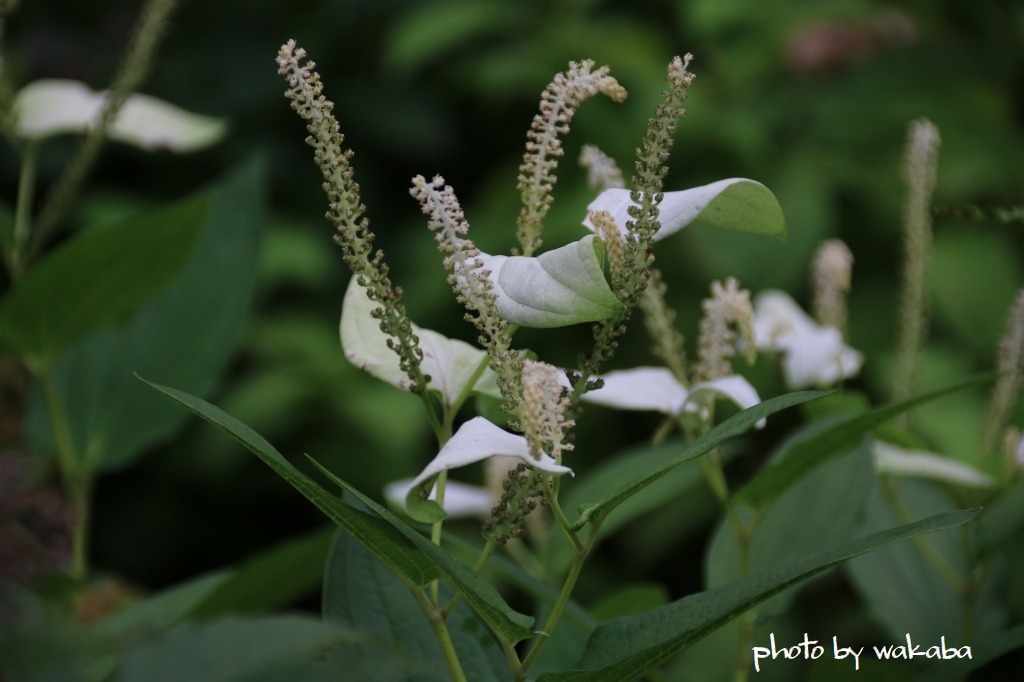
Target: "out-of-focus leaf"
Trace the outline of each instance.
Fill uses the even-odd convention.
[[[187,200],[155,212],[80,232],[31,268],[12,288],[0,303],[0,351],[18,355],[30,366],[43,369],[65,348],[91,332],[122,323],[146,301],[168,285],[183,267],[211,213],[211,201],[207,196]]]
[[[250,307],[257,280],[259,242],[263,215],[261,199],[265,164],[256,160],[245,165],[223,181],[213,193],[213,202],[196,226],[203,231],[184,266],[165,290],[141,306],[125,326],[88,336],[61,354],[56,363],[55,384],[66,414],[74,452],[91,470],[120,466],[183,425],[188,416],[167,407],[164,401],[133,379],[134,370],[200,395],[209,393],[215,387],[247,331]],[[52,450],[49,423],[38,395],[29,407],[30,436],[38,448]],[[121,282],[126,289],[134,289],[134,283]]]
[[[117,678],[120,682],[236,682],[248,680],[269,670],[275,671],[276,679],[298,679],[289,672],[292,667],[321,660],[326,650],[362,639],[362,635],[340,625],[306,617],[280,616],[250,620],[228,620],[200,625],[186,624],[133,649],[125,656]],[[335,668],[335,674],[341,674],[342,670]]]

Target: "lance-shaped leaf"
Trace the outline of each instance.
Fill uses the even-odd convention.
[[[209,403],[179,390],[149,382],[140,378],[146,384],[182,405],[211,424],[225,431],[252,452],[386,565],[410,588],[416,589],[443,575],[449,578],[473,609],[495,633],[506,642],[514,643],[531,636],[533,619],[515,611],[505,602],[493,587],[441,548],[310,458],[317,468],[370,509],[371,514],[354,508],[322,488],[290,463],[262,437],[246,425]]]
[[[495,456],[511,456],[519,459],[531,466],[556,475],[573,472],[569,468],[561,465],[548,455],[542,454],[540,458],[533,458],[525,437],[507,432],[482,417],[476,417],[464,423],[429,464],[411,483],[406,499],[406,509],[412,519],[431,524],[445,518],[445,512],[435,501],[428,498],[434,482],[442,471],[464,466]]]
[[[372,316],[372,311],[379,306],[366,296],[366,289],[358,284],[357,277],[353,276],[345,293],[340,326],[341,343],[347,358],[352,364],[375,377],[404,390],[411,390],[410,377],[400,368],[398,355],[387,344],[389,338],[380,328],[379,320]],[[473,391],[497,398],[501,397],[493,371],[486,367],[478,374],[481,364],[488,360],[485,351],[462,341],[448,338],[439,333],[413,325],[413,332],[418,337],[423,356],[420,366],[422,373],[430,377],[427,388],[440,394],[448,407],[452,406],[476,375]]]
[[[756,181],[740,178],[733,178],[690,189],[665,193],[659,207],[659,219],[661,226],[653,239],[660,240],[692,224],[703,224],[723,229],[772,235],[784,239],[786,235],[785,219],[778,201],[769,189]],[[610,212],[623,236],[628,234],[627,223],[632,220],[628,212],[633,203],[629,189],[611,188],[603,191],[588,207],[588,216],[582,223],[589,229],[594,229],[589,217],[592,212],[605,211]]]
[[[545,253],[538,257],[481,255],[478,259],[481,268],[490,271],[490,277],[498,311],[501,317],[515,325],[534,328],[551,328],[606,319],[617,313],[623,307],[611,290],[605,277],[603,268],[604,244],[592,234],[578,241]]]
[[[849,444],[855,442],[873,429],[895,416],[922,404],[957,391],[990,381],[998,375],[992,373],[970,378],[917,396],[909,400],[884,406],[846,418],[815,436],[797,444],[781,459],[768,466],[734,496],[736,500],[754,509],[762,509],[794,483],[827,459],[848,449]]]
[[[952,528],[970,521],[980,510],[974,509],[936,515],[920,521],[873,534],[836,549],[705,592],[693,595],[633,617],[620,617],[599,626],[590,637],[585,653],[571,671],[542,675],[539,682],[618,682],[635,679],[746,611],[784,590],[847,560],[881,547],[926,533]]]
[[[752,428],[763,419],[781,410],[827,395],[827,392],[811,391],[804,391],[784,395],[767,400],[730,417],[687,447],[681,452],[655,468],[631,480],[610,496],[596,503],[581,505],[581,513],[573,527],[576,531],[593,520],[601,520],[617,506],[676,467],[685,462],[702,456],[727,439],[743,434]]]

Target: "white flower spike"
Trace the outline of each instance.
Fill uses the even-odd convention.
[[[782,367],[787,385],[794,390],[814,386],[827,387],[858,373],[863,363],[863,355],[845,344],[839,330],[834,327],[823,327],[814,322],[786,293],[776,290],[768,290],[759,294],[754,301],[754,327],[758,349],[775,351],[782,353]]]
[[[192,113],[148,95],[134,94],[127,98],[108,132],[109,138],[148,150],[165,149],[180,153],[187,153],[212,145],[224,136],[227,128],[224,120]],[[23,139],[38,140],[61,134],[84,133],[98,122],[109,97],[109,92],[95,92],[80,82],[60,79],[44,79],[28,84],[17,94],[12,109],[16,121],[14,132]]]
[[[738,375],[729,375],[705,382],[700,382],[689,388],[680,383],[668,369],[663,367],[639,367],[633,369],[612,371],[602,375],[604,387],[585,393],[583,399],[592,403],[629,410],[650,410],[677,417],[686,412],[697,412],[698,406],[693,399],[702,392],[709,391],[727,399],[744,410],[761,402],[756,390],[746,379]],[[767,422],[763,419],[758,421],[757,428],[762,428]]]
[[[559,464],[548,455],[542,454],[540,458],[531,457],[529,446],[524,437],[506,431],[481,417],[476,417],[464,423],[429,464],[412,482],[406,496],[406,508],[411,518],[427,523],[432,523],[445,518],[445,512],[437,503],[428,499],[428,493],[440,472],[464,466],[496,456],[509,456],[518,458],[530,466],[555,475],[572,474],[572,470]]]

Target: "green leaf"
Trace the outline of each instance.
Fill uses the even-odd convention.
[[[351,646],[341,655],[358,667],[372,668],[381,664],[381,644],[394,652],[384,658],[390,668],[399,668],[404,678],[444,681],[451,677],[433,631],[413,597],[397,577],[349,535],[339,530],[335,535],[324,574],[323,615],[326,620],[341,623],[372,637],[376,646]],[[503,653],[498,643],[466,605],[462,602],[444,619],[463,668],[480,682],[499,682],[511,679]],[[441,597],[446,601],[452,597],[449,588]]]
[[[538,328],[551,328],[606,319],[617,313],[623,307],[611,290],[605,278],[603,266],[603,243],[592,234],[582,239],[536,257],[481,255],[482,268],[489,271],[498,311],[502,318],[518,326]]]
[[[498,34],[506,32],[523,19],[523,8],[515,7],[501,1],[461,0],[450,0],[441,4],[435,3],[419,6],[413,5],[398,15],[385,50],[386,63],[391,68],[404,73],[415,73],[447,51],[454,49],[471,41],[483,39],[487,34]]]
[[[974,568],[969,562],[971,541],[968,533],[950,533],[920,539],[912,544],[890,546],[852,561],[843,568],[873,618],[892,638],[902,639],[908,632],[921,641],[938,641],[941,636],[951,637],[962,632],[963,622],[972,621],[971,636],[974,641],[982,641],[1002,626],[1006,615],[1005,588],[995,587],[1003,581]],[[865,512],[862,532],[870,533],[897,523],[908,515],[917,518],[956,509],[956,504],[944,488],[930,481],[904,480],[898,486],[881,481],[871,495]],[[964,584],[972,584],[972,597],[966,601],[963,595]],[[979,530],[984,511],[971,531]]]
[[[205,196],[187,200],[151,213],[79,232],[33,267],[14,285],[0,304],[0,352],[14,353],[36,370],[46,367],[60,351],[90,332],[122,323],[144,302],[165,287],[181,269],[192,250],[212,207],[211,199]]]
[[[179,390],[152,383],[140,377],[141,381],[192,411],[209,423],[223,430],[252,452],[316,506],[333,521],[351,534],[397,574],[405,584],[414,587],[425,585],[439,576],[439,569],[423,553],[411,545],[390,525],[381,519],[355,509],[341,501],[338,497],[327,492],[288,462],[272,445],[250,428],[213,405]]]
[[[769,189],[757,181],[741,178],[733,178],[690,189],[664,193],[659,208],[660,228],[653,239],[660,240],[692,224],[700,224],[723,229],[769,235],[785,240],[786,234],[785,219],[778,201]],[[627,212],[633,204],[630,190],[614,188],[604,190],[588,207],[588,216],[582,223],[593,230],[590,213],[603,210],[610,213],[621,233],[628,235],[627,223],[632,219]]]
[[[786,457],[766,468],[735,495],[736,500],[754,509],[762,509],[789,487],[825,460],[846,450],[874,428],[894,417],[917,406],[955,392],[990,381],[996,377],[995,372],[972,377],[922,394],[906,401],[877,408],[862,414],[849,417],[814,437],[797,445],[791,449]]]
[[[506,642],[515,643],[531,636],[533,619],[512,609],[489,582],[484,580],[442,548],[435,544],[390,512],[332,473],[310,457],[311,462],[325,475],[403,535],[449,578],[473,609],[492,630]]]
[[[314,592],[321,584],[323,575],[322,566],[336,528],[331,526],[287,541],[245,561],[221,583],[192,611],[192,615],[204,618],[234,614],[259,612],[292,605],[299,598]]]
[[[684,462],[694,459],[705,454],[727,439],[740,435],[750,430],[759,421],[781,410],[827,395],[829,392],[815,391],[802,391],[779,396],[737,413],[717,426],[672,458],[645,474],[634,478],[627,484],[599,502],[587,505],[581,512],[573,527],[577,531],[593,519],[605,517],[617,506],[667,473]]]
[[[750,542],[745,574],[741,574],[741,550],[731,526],[722,519],[707,552],[705,566],[706,588],[716,588],[745,576],[755,575],[790,562],[793,556],[805,556],[841,545],[850,538],[858,536],[864,511],[874,479],[871,439],[866,438],[845,453],[826,463],[790,488],[767,508],[756,522]],[[783,613],[795,592],[791,590],[759,608],[759,618]],[[821,430],[818,423],[811,423],[798,438],[802,440]]]
[[[966,510],[939,515],[868,536],[842,547],[713,590],[690,596],[638,616],[619,618],[599,626],[590,638],[586,651],[573,670],[541,676],[540,682],[618,682],[635,679],[744,612],[793,585],[863,553],[922,534],[958,526],[973,518],[979,510]]]
[[[484,581],[442,549],[432,543],[385,509],[349,486],[312,460],[319,469],[372,510],[373,514],[357,510],[326,491],[294,467],[259,434],[213,405],[181,391],[149,382],[140,377],[141,381],[187,408],[211,424],[222,429],[251,451],[314,504],[331,519],[354,537],[401,578],[408,587],[420,587],[444,574],[450,578],[473,608],[497,635],[510,642],[519,641],[531,635],[532,619],[511,609],[492,586]]]
[[[267,671],[273,671],[273,679],[309,679],[304,675],[300,678],[294,674],[295,666],[313,663],[323,658],[325,652],[344,644],[360,640],[361,635],[341,626],[306,617],[279,616],[252,620],[229,620],[201,625],[185,624],[160,637],[136,647],[126,655],[117,678],[119,682],[237,682],[266,678]],[[335,676],[344,674],[345,661],[337,661],[333,666]]]
[[[263,220],[262,198],[266,164],[257,159],[243,165],[218,184],[212,193],[210,205],[196,225],[203,232],[177,277],[159,294],[142,304],[128,323],[116,329],[91,334],[65,350],[57,359],[53,378],[65,412],[74,452],[91,471],[121,466],[182,427],[189,417],[183,412],[169,408],[164,400],[135,381],[133,371],[201,396],[213,391],[246,335],[258,276],[260,231]],[[32,444],[44,451],[53,451],[50,424],[39,392],[30,401],[28,423]]]

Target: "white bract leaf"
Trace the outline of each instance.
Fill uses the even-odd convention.
[[[347,359],[358,368],[403,390],[411,390],[411,380],[400,368],[398,355],[387,346],[388,336],[380,329],[378,320],[370,315],[378,305],[369,299],[364,289],[353,276],[345,293],[340,326],[341,343]],[[486,362],[486,352],[460,340],[450,339],[436,332],[413,325],[413,332],[418,338],[423,357],[420,367],[422,372],[431,377],[426,389],[438,392],[447,406],[453,405],[467,385],[481,362]],[[473,391],[497,398],[501,397],[493,371],[486,367],[473,386]]]
[[[571,469],[561,465],[547,454],[535,459],[530,453],[526,439],[522,436],[508,432],[481,417],[476,417],[464,423],[429,464],[412,482],[406,497],[406,508],[411,518],[431,524],[444,518],[446,514],[437,503],[428,499],[428,493],[437,477],[442,471],[458,468],[496,456],[515,457],[535,468],[557,475],[572,473]]]
[[[699,393],[709,391],[729,400],[744,410],[761,402],[756,390],[745,378],[737,375],[730,375],[706,382],[700,382],[689,388],[680,383],[668,368],[661,367],[639,367],[634,369],[610,371],[602,376],[604,387],[585,393],[583,399],[592,403],[629,410],[650,410],[677,417],[684,412],[697,412],[698,406],[693,399]],[[757,428],[761,428],[766,424],[764,418],[757,423]]]
[[[782,368],[787,385],[794,390],[814,386],[827,387],[843,379],[856,375],[863,363],[863,355],[845,344],[838,328],[818,326],[784,291],[769,290],[759,294],[754,301],[754,328],[758,349],[775,351],[782,354]]]
[[[998,484],[992,477],[964,463],[931,452],[905,449],[882,441],[875,441],[873,451],[877,470],[881,473],[931,479],[963,486],[988,488]]]
[[[660,240],[695,222],[725,229],[773,235],[784,238],[786,231],[784,218],[778,202],[770,190],[756,181],[740,178],[733,178],[690,189],[664,193],[659,208],[660,229],[654,236],[654,240]],[[582,222],[590,231],[594,229],[589,217],[592,212],[607,211],[613,216],[616,225],[624,236],[628,235],[627,222],[632,220],[628,212],[633,203],[629,189],[610,188],[603,191],[588,205],[587,218]]]
[[[215,143],[225,134],[227,127],[222,119],[192,113],[154,97],[134,93],[128,97],[108,131],[110,138],[148,150],[163,149],[184,153],[194,151]],[[15,119],[15,133],[25,139],[37,140],[61,134],[84,133],[98,122],[109,97],[108,92],[95,92],[83,84],[74,80],[44,79],[29,84],[18,93],[11,109]]]
[[[490,490],[484,487],[450,480],[446,482],[444,503],[443,507],[447,518],[480,517],[487,518],[495,504]],[[414,480],[410,478],[392,482],[385,487],[384,494],[386,499],[393,504],[404,506],[406,498],[412,489]],[[428,499],[436,502],[436,484],[432,489]]]
[[[535,328],[550,328],[606,319],[617,313],[622,307],[605,279],[602,261],[603,255],[603,243],[591,234],[580,240],[536,257],[488,255],[482,253],[478,258],[480,269],[488,270],[499,315],[512,324]]]

